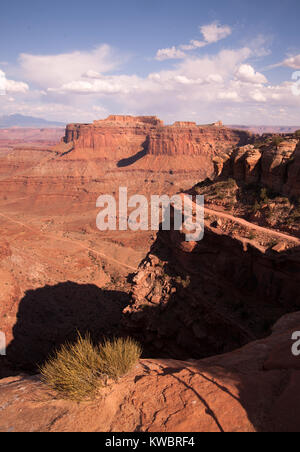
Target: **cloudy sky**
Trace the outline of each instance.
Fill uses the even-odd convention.
[[[300,0],[251,0],[217,0],[211,1],[189,0],[115,0],[110,2],[99,0],[51,0],[15,0],[11,2],[2,2],[0,17],[0,114],[20,113],[52,120],[88,122],[105,117],[111,113],[157,115],[169,123],[178,120],[191,120],[200,123],[209,123],[220,119],[229,124],[296,125],[300,124],[300,35],[299,28]]]

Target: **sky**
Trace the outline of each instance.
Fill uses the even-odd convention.
[[[225,124],[252,125],[300,125],[300,35],[299,28],[300,0],[251,0],[184,0],[138,0],[84,0],[53,0],[49,2],[41,0],[14,0],[0,4],[0,115],[21,114],[65,122],[89,122],[106,117],[110,114],[157,115],[168,124],[180,119],[204,124],[222,120]]]

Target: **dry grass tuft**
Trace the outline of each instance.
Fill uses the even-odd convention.
[[[100,346],[99,350],[101,362],[101,372],[111,378],[116,379],[124,375],[129,372],[134,365],[139,359],[142,353],[141,347],[138,343],[133,340],[129,338],[125,339],[121,338],[116,338],[111,341],[107,340]]]
[[[92,397],[101,385],[101,375],[100,368],[101,364],[98,350],[93,344],[88,333],[84,338],[78,333],[78,340],[73,344],[67,343],[60,348],[40,369],[43,381],[49,386],[60,393],[64,397],[75,400],[81,400],[88,397]]]
[[[40,369],[43,381],[51,388],[59,392],[62,397],[78,401],[85,399],[90,399],[94,397],[99,389],[105,385],[107,378],[111,378],[116,379],[126,374],[133,366],[137,362],[141,355],[141,346],[131,339],[115,339],[111,341],[107,340],[100,346],[96,346],[92,343],[89,333],[83,338],[78,332],[78,340],[73,344],[67,343],[54,353]]]

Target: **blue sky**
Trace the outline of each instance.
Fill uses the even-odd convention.
[[[273,1],[265,0],[261,1],[229,0],[204,2],[197,0],[153,0],[149,2],[132,0],[107,2],[91,0],[65,0],[46,2],[39,0],[16,1],[1,4],[0,27],[0,88],[5,95],[0,96],[0,112],[5,114],[20,113],[64,121],[91,121],[111,113],[138,114],[156,114],[167,122],[175,120],[194,120],[200,123],[222,119],[227,123],[296,125],[300,123],[300,98],[292,88],[295,83],[291,79],[293,72],[300,70],[299,0]]]

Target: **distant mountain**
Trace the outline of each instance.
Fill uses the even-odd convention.
[[[300,124],[297,126],[265,126],[263,125],[259,126],[251,125],[247,126],[243,125],[228,125],[227,127],[235,129],[246,130],[250,131],[250,132],[258,134],[271,133],[293,133],[298,130],[300,129]]]
[[[26,116],[19,114],[15,114],[11,115],[5,116],[0,116],[0,129],[10,128],[14,127],[27,128],[48,128],[65,127],[66,124],[58,122],[50,121],[45,120],[45,119]]]

